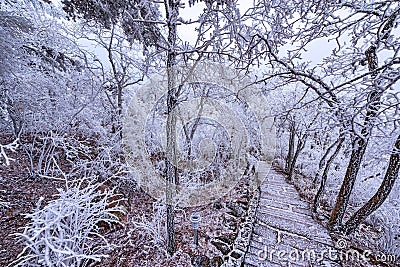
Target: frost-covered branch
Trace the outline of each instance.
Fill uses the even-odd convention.
[[[10,161],[15,161],[15,159],[11,158],[7,155],[7,150],[13,152],[15,152],[19,146],[18,142],[20,141],[17,139],[13,141],[13,142],[6,145],[4,145],[0,144],[0,163],[6,162],[4,163],[8,166],[10,165]]]
[[[123,210],[118,204],[121,199],[111,190],[102,190],[101,184],[95,183],[89,179],[83,179],[80,181],[71,182],[66,189],[58,189],[59,193],[57,199],[50,201],[46,206],[41,207],[43,199],[42,196],[38,201],[36,210],[32,213],[25,216],[32,221],[24,228],[24,232],[16,234],[24,243],[24,249],[15,261],[13,266],[72,266],[86,266],[92,261],[100,262],[102,258],[109,256],[104,253],[105,248],[112,248],[113,245],[108,243],[106,239],[101,233],[102,225],[120,224],[117,214],[124,214]]]

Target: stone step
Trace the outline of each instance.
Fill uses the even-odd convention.
[[[265,189],[280,190],[284,190],[288,192],[292,192],[297,194],[296,188],[295,188],[291,185],[286,184],[282,184],[282,182],[276,181],[264,180],[262,184],[261,185],[261,189]]]
[[[330,244],[331,246],[300,236],[289,234],[286,232],[277,232],[272,239],[264,240],[260,240],[258,235],[255,234],[255,238],[250,242],[250,246],[256,249],[261,250],[270,249],[274,249],[278,246],[284,246],[292,248],[294,250],[305,253],[313,251],[315,253],[322,253],[322,251],[329,249],[334,250],[333,244]]]
[[[295,195],[290,196],[290,195],[277,194],[273,192],[266,191],[262,191],[260,196],[260,200],[269,200],[273,201],[292,205],[298,207],[309,209],[309,204],[306,202],[300,199],[300,198],[297,194]]]
[[[302,213],[292,212],[294,211],[281,209],[267,206],[263,206],[259,208],[257,217],[261,219],[265,219],[264,215],[265,216],[270,217],[277,217],[283,219],[283,220],[287,219],[288,221],[299,222],[303,223],[307,225],[315,225],[315,222],[312,217]]]
[[[312,218],[304,214],[298,213],[293,212],[289,210],[286,210],[278,209],[266,206],[264,206],[259,209],[257,214],[257,218],[261,220],[268,221],[275,219],[273,218],[282,219],[279,221],[283,222],[286,220],[289,222],[302,223],[305,225],[312,225],[314,226],[315,224],[312,219]]]
[[[260,199],[259,204],[259,209],[260,209],[265,206],[265,207],[269,207],[273,208],[280,209],[290,210],[291,207],[294,207],[290,204],[286,203],[274,200],[275,199]]]
[[[329,235],[325,229],[321,226],[317,224],[313,225],[306,225],[299,222],[289,222],[285,219],[274,217],[273,220],[263,220],[257,219],[257,223],[258,225],[254,228],[254,232],[260,234],[258,235],[263,235],[264,229],[270,227],[281,230],[281,231],[285,231],[291,234],[295,234],[299,236],[303,236],[306,238],[328,245],[332,243]]]
[[[269,190],[284,191],[286,192],[298,194],[297,190],[293,187],[289,185],[286,185],[282,184],[282,182],[275,181],[271,182],[272,181],[265,180],[261,187],[262,190]]]

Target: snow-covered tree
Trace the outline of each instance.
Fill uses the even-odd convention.
[[[269,70],[263,74],[262,81],[267,81],[273,78],[279,77],[288,83],[299,82],[306,86],[313,95],[327,106],[328,111],[336,115],[336,123],[342,134],[350,133],[351,153],[347,169],[329,224],[333,231],[341,228],[343,218],[366,151],[375,130],[389,136],[398,130],[398,117],[391,117],[397,113],[399,102],[387,102],[387,98],[396,98],[398,82],[400,78],[399,67],[399,42],[398,33],[394,29],[398,23],[400,8],[398,1],[322,1],[291,1],[284,4],[280,1],[256,1],[255,7],[249,15],[249,21],[255,21],[247,39],[249,47],[256,48],[259,52],[253,55],[254,62],[266,57]],[[323,59],[316,63],[305,60],[308,48],[312,54],[315,44],[328,45],[334,43]],[[385,126],[392,125],[391,131]]]

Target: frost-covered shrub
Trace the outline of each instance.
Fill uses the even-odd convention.
[[[400,256],[400,224],[399,226],[400,218],[400,212],[396,204],[390,203],[385,203],[380,209],[375,212],[369,217],[367,221],[373,226],[381,232],[380,246],[383,250],[385,252],[392,255]]]
[[[14,263],[17,266],[85,266],[94,261],[100,261],[102,257],[107,257],[103,250],[111,246],[100,232],[101,225],[105,225],[119,222],[117,214],[124,211],[118,206],[120,199],[114,194],[112,190],[100,190],[101,184],[92,183],[88,180],[84,180],[79,183],[76,182],[64,189],[59,189],[58,199],[50,201],[45,207],[41,208],[41,203],[44,198],[39,199],[35,211],[27,216],[32,221],[26,225],[22,234],[15,234],[23,240],[25,247]]]
[[[166,206],[157,202],[153,203],[153,215],[150,220],[145,217],[147,216],[142,216],[140,221],[132,221],[133,227],[132,231],[128,234],[133,235],[135,231],[141,231],[147,237],[147,241],[150,241],[154,246],[159,247],[163,247],[165,244],[166,236],[165,230]]]

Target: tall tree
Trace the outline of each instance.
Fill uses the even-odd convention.
[[[378,121],[382,125],[389,121],[378,114],[391,112],[382,107],[382,96],[390,94],[391,87],[398,82],[400,78],[398,67],[400,63],[398,39],[394,38],[392,31],[399,19],[400,5],[399,1],[369,1],[365,2],[320,0],[311,2],[293,1],[284,4],[280,1],[257,1],[249,19],[259,21],[261,26],[253,28],[250,33],[253,37],[247,39],[249,48],[258,47],[259,52],[253,55],[254,61],[266,58],[270,67],[260,80],[266,82],[278,77],[288,83],[301,83],[308,87],[316,100],[323,102],[331,113],[335,115],[335,122],[344,134],[350,134],[352,141],[352,150],[347,169],[329,224],[330,230],[340,230],[343,218],[373,130],[377,127]],[[319,64],[304,61],[306,50],[318,41],[328,43],[329,39],[336,42],[331,51]],[[384,51],[388,52],[383,60],[378,61],[378,54]],[[291,46],[285,46],[289,41]]]
[[[167,211],[167,252],[172,255],[175,251],[174,217],[174,204],[171,202],[173,197],[172,186],[170,185],[176,185],[178,181],[177,166],[177,154],[176,147],[177,149],[176,136],[176,117],[174,110],[177,103],[177,98],[178,98],[175,68],[177,63],[176,49],[177,41],[177,25],[179,14],[179,10],[180,0],[165,0],[165,6],[166,18],[168,30],[168,38],[167,63],[166,61],[168,86],[167,99],[167,111],[168,115],[167,119],[166,128],[167,145],[166,150],[166,189]]]
[[[391,192],[396,181],[399,175],[400,165],[400,134],[396,140],[388,163],[386,173],[384,177],[381,185],[377,191],[369,201],[363,205],[360,209],[355,212],[345,224],[344,231],[348,234],[353,233],[363,220],[364,220],[381,206],[387,198]]]
[[[174,203],[172,203],[173,187],[179,183],[176,160],[176,119],[174,111],[179,95],[178,84],[176,80],[175,67],[178,62],[196,61],[205,56],[218,62],[224,58],[234,58],[235,54],[229,52],[239,49],[232,31],[237,29],[232,25],[239,25],[238,18],[238,12],[235,6],[235,1],[223,0],[219,1],[189,1],[190,7],[198,2],[203,2],[206,6],[197,21],[187,21],[180,16],[180,10],[185,7],[183,1],[179,0],[150,1],[146,0],[120,1],[103,0],[99,1],[89,0],[82,1],[74,0],[68,1],[63,1],[64,9],[70,18],[75,19],[81,18],[87,21],[94,21],[101,27],[111,29],[115,26],[121,26],[125,33],[126,37],[129,41],[142,43],[146,54],[151,50],[160,56],[160,61],[167,71],[168,86],[166,106],[167,114],[166,132],[167,140],[165,157],[166,173],[165,171],[167,207],[167,220],[166,224],[167,234],[167,251],[172,255],[175,251],[174,218]],[[192,44],[182,41],[178,33],[178,27],[197,23],[196,41]],[[160,4],[163,4],[165,17],[163,17]]]
[[[332,230],[336,230],[340,228],[350,196],[354,186],[370,137],[374,121],[381,107],[381,97],[385,91],[384,88],[388,86],[383,83],[381,79],[378,78],[378,64],[377,47],[379,46],[389,38],[391,30],[393,29],[394,23],[400,13],[400,7],[397,7],[388,17],[383,20],[377,32],[377,38],[373,44],[365,51],[365,59],[368,65],[368,69],[370,73],[372,82],[372,89],[369,93],[367,99],[366,112],[360,134],[355,135],[352,144],[352,152],[345,176],[329,221],[329,228]],[[389,87],[392,85],[392,81],[389,81]]]

